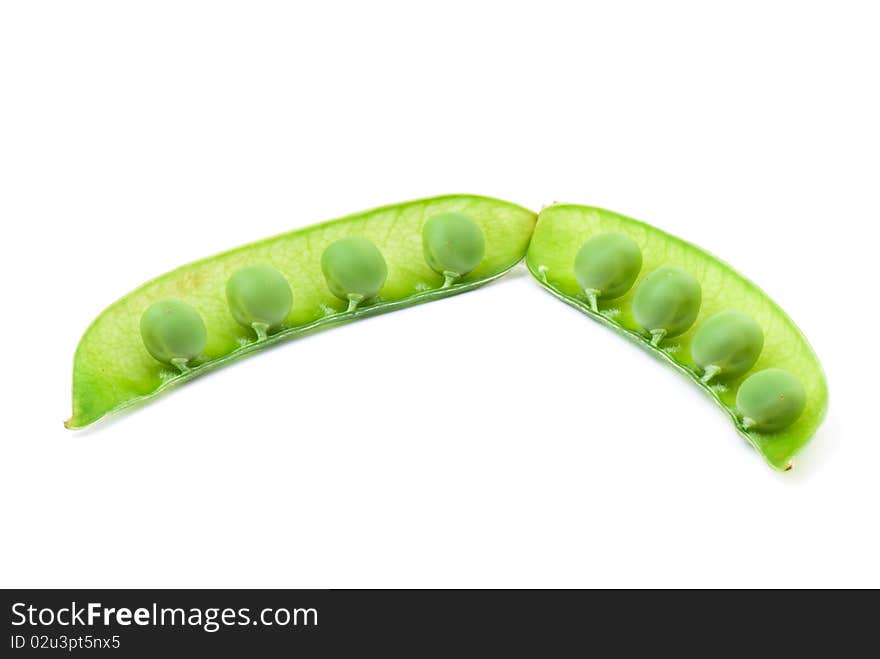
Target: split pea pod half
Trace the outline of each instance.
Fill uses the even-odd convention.
[[[449,195],[387,206],[295,230],[189,264],[153,279],[106,308],[84,333],[75,354],[73,376],[73,414],[65,425],[70,428],[82,428],[109,414],[151,400],[172,387],[270,346],[321,328],[465,292],[499,277],[523,259],[537,218],[533,212],[511,203],[475,195]]]
[[[530,272],[550,293],[663,359],[699,386],[729,415],[737,431],[776,469],[790,469],[792,457],[811,439],[825,416],[828,395],[826,381],[818,358],[791,318],[758,287],[719,259],[695,246],[645,223],[600,208],[560,204],[545,208],[540,214],[526,259]],[[605,280],[586,269],[587,260],[602,274],[628,273],[612,294],[604,295],[596,283]]]

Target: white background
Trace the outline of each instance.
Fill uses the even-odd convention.
[[[876,8],[870,2],[598,3],[446,2],[439,3],[5,2],[0,10],[0,219],[2,226],[2,424],[0,586],[117,587],[665,586],[880,586],[878,499],[876,229],[880,214]],[[772,472],[701,393],[660,363],[540,290],[523,271],[477,292],[320,333],[203,378],[151,405],[87,432],[66,432],[72,357],[80,335],[102,308],[138,284],[184,262],[280,231],[385,203],[450,192],[473,192],[506,198],[536,209],[555,200],[602,205],[655,224],[717,253],[764,287],[799,323],[826,366],[832,401],[826,422],[789,474]]]

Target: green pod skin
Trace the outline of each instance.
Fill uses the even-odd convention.
[[[326,248],[321,259],[321,268],[330,291],[339,298],[349,302],[348,312],[354,311],[360,303],[372,299],[381,291],[388,274],[386,262],[378,248],[368,239],[356,236],[339,239]]]
[[[743,418],[742,422],[745,429],[753,429],[758,432],[771,433],[782,431],[796,422],[803,412],[806,404],[806,395],[803,385],[799,379],[787,370],[776,368],[771,368],[754,373],[742,383],[737,393],[736,405]]]
[[[160,398],[164,393],[208,373],[272,347],[327,328],[468,292],[502,276],[523,259],[536,221],[536,214],[513,203],[476,195],[456,194],[409,201],[375,208],[309,226],[304,226],[178,267],[143,284],[106,308],[86,330],[77,348],[73,366],[72,415],[64,424],[69,428],[83,428],[107,416]],[[142,312],[154,302],[169,299],[181,299],[199,312],[207,329],[207,345],[186,373],[156,360],[145,348],[138,329]],[[387,275],[378,298],[347,313],[348,300],[343,301],[329,290],[321,271],[322,255],[332,243],[351,236],[361,236],[371,241],[387,260]],[[292,308],[279,327],[264,340],[254,341],[254,329],[234,319],[227,295],[227,283],[239,270],[254,264],[268,266],[279,272],[294,291]],[[485,238],[485,254],[479,265],[449,288],[441,288],[443,278],[426,263],[422,247],[422,231],[427,217],[457,212],[477,222]]]
[[[729,310],[718,313],[709,318],[696,329],[691,344],[691,354],[694,362],[704,370],[702,381],[707,383],[713,379],[726,381],[739,377],[751,369],[757,361],[763,348],[764,334],[759,324],[748,314]]]
[[[145,347],[152,357],[161,363],[173,365],[183,372],[190,370],[189,362],[197,357],[204,351],[207,340],[207,330],[200,314],[190,304],[174,299],[166,299],[150,305],[141,316],[140,323],[141,336]]]
[[[255,331],[258,340],[265,340],[268,336],[268,332],[278,329],[289,314],[293,304],[293,298],[290,286],[282,274],[273,268],[266,266],[248,266],[237,271],[227,282],[226,291],[227,300],[232,315],[238,323]]]
[[[657,345],[662,339],[676,337],[686,332],[694,323],[700,310],[702,296],[700,282],[686,270],[672,266],[662,266],[647,276],[637,289],[633,301],[633,312],[637,321],[651,336],[652,344]]]
[[[619,298],[628,292],[633,285],[642,268],[642,255],[638,244],[627,234],[612,232],[599,234],[586,241],[577,253],[574,263],[574,275],[594,311],[598,311],[597,300],[603,300]]]
[[[735,430],[776,470],[791,469],[793,459],[815,434],[827,411],[828,391],[821,363],[807,340],[790,317],[760,288],[722,260],[692,244],[646,223],[605,209],[571,204],[554,204],[541,211],[527,254],[527,266],[539,284],[555,297],[577,309],[592,320],[631,341],[693,383],[729,417]],[[663,266],[674,266],[698,276],[701,289],[701,305],[693,328],[670,342],[652,343],[634,314],[634,299],[642,281]],[[579,250],[595,236],[620,232],[631,237],[639,246],[643,258],[642,270],[633,288],[622,296],[603,304],[597,312],[586,298],[573,266]],[[763,346],[754,365],[742,375],[705,381],[706,368],[695,361],[693,343],[701,329],[712,317],[732,309],[748,314],[763,331]],[[807,405],[794,423],[776,432],[760,432],[753,426],[746,428],[736,402],[739,385],[749,374],[769,368],[782,368],[795,376],[805,389]],[[552,396],[553,382],[541,385]],[[635,388],[632,393],[636,398],[643,394]]]
[[[422,229],[423,250],[426,262],[436,272],[444,276],[443,288],[451,286],[455,282],[475,269],[481,262],[485,253],[485,239],[481,227],[469,217],[461,213],[450,212],[435,215],[428,219]]]

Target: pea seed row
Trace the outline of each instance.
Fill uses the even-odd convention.
[[[637,287],[632,300],[633,315],[653,346],[658,348],[663,340],[682,335],[694,325],[702,304],[701,284],[691,273],[676,267],[663,265],[647,275]],[[740,311],[726,310],[709,317],[695,332],[691,344],[691,356],[700,369],[702,382],[733,380],[748,372],[758,360],[764,345],[763,329],[751,316]],[[593,312],[598,313],[598,302],[622,297],[632,288],[641,271],[643,261],[640,248],[633,238],[623,233],[607,232],[598,234],[587,240],[577,253],[573,266],[576,280]],[[736,402],[743,427],[767,433],[777,432],[795,423],[805,407],[805,390],[798,377],[780,368],[770,368],[752,374],[738,388]]]
[[[249,265],[235,272],[226,283],[226,296],[231,315],[237,323],[253,331],[258,342],[268,339],[269,334],[281,329],[293,306],[293,293],[289,283],[282,273],[266,265]],[[182,374],[192,370],[192,364],[204,353],[209,333],[199,312],[186,302],[175,299],[165,299],[154,303],[145,310],[140,319],[140,331],[145,348],[158,362],[176,367]],[[321,269],[328,289],[338,298],[349,304],[344,313],[350,313],[377,297],[384,286],[388,272],[386,261],[377,246],[365,237],[350,236],[336,240],[325,249],[321,258]],[[431,216],[422,227],[422,242],[425,261],[436,272],[444,277],[442,288],[448,288],[479,265],[485,255],[485,240],[481,226],[465,214],[450,212]]]

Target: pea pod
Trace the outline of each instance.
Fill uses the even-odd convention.
[[[64,425],[79,429],[109,414],[157,397],[170,388],[264,348],[328,326],[465,292],[501,276],[523,258],[536,220],[533,212],[508,202],[472,195],[452,195],[413,201],[370,210],[259,241],[182,267],[153,279],[108,307],[89,327],[79,343],[73,362],[73,415]],[[485,251],[471,270],[451,283],[426,261],[422,227],[431,217],[449,213],[460,214],[475,222],[485,240]],[[355,237],[360,255],[374,249],[381,255],[382,267],[373,258],[372,271],[360,270],[336,250],[321,262],[329,247],[338,241]],[[164,307],[160,306],[145,318],[145,312],[157,303],[173,308],[183,320],[168,324],[154,319]],[[263,280],[274,281],[274,292],[261,288]],[[273,316],[279,308],[287,314],[281,323]],[[284,279],[290,284],[292,301],[286,295]],[[203,322],[206,336],[202,338],[198,318]],[[267,301],[258,294],[271,293]]]
[[[809,441],[823,420],[827,405],[827,384],[818,358],[792,319],[759,288],[719,259],[693,245],[649,225],[604,209],[559,203],[541,211],[527,255],[527,266],[535,278],[552,294],[633,341],[685,374],[730,416],[738,432],[776,469],[790,469],[792,457]],[[642,256],[641,271],[631,288],[616,299],[602,299],[580,285],[575,270],[576,257],[587,241],[606,233],[624,234],[636,241]],[[654,273],[668,273],[670,268],[689,273],[699,282],[699,291],[690,291],[692,319],[689,314],[678,314],[684,321],[659,336],[644,318],[651,315],[642,311],[641,324],[634,309],[634,299],[651,295],[656,285],[642,286]],[[738,324],[743,329],[716,326],[717,320],[704,332],[695,352],[704,364],[695,363],[691,344],[705,322],[723,312],[745,314],[761,329],[763,336],[744,320]],[[659,317],[674,306],[668,291],[662,291],[649,300],[648,311]],[[745,381],[755,376],[745,389],[737,405],[737,393]]]

